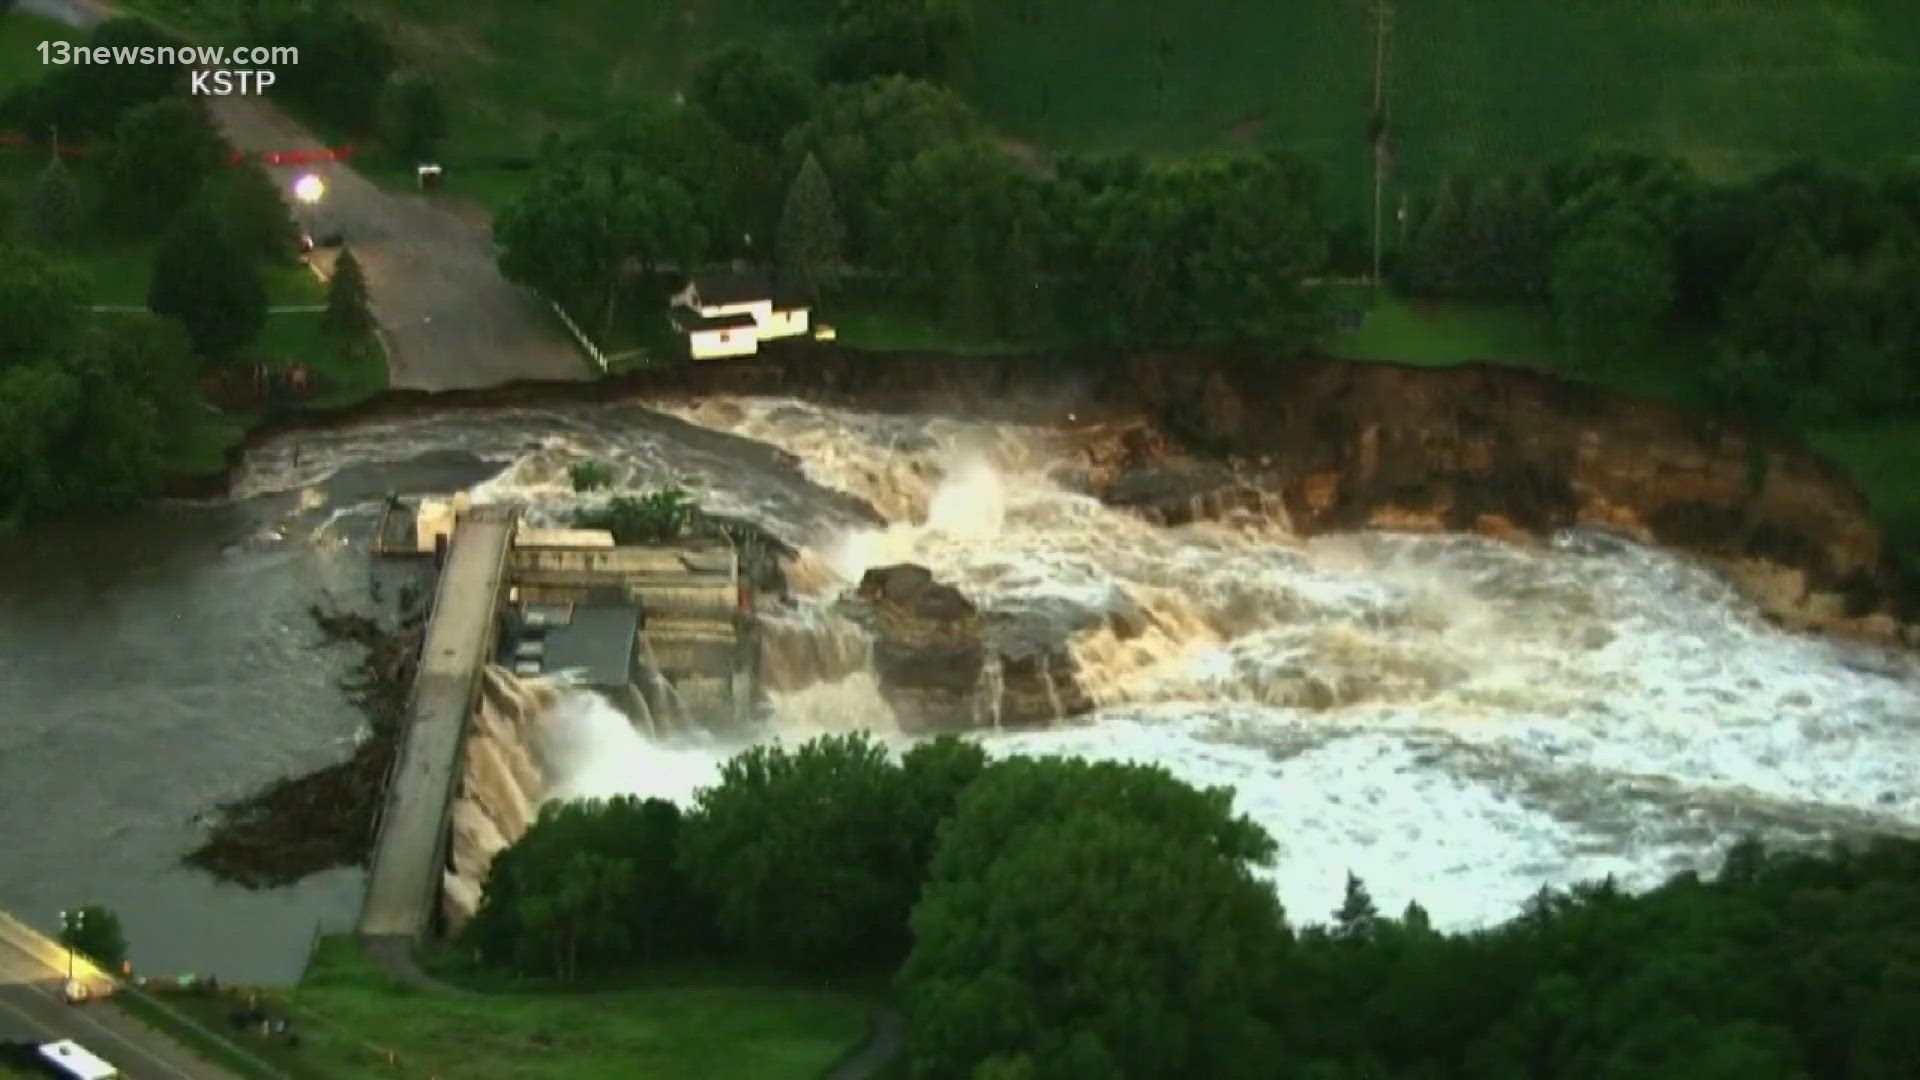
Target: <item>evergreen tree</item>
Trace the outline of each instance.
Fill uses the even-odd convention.
[[[816,157],[810,152],[805,158],[790,190],[781,219],[778,246],[782,280],[788,287],[801,290],[811,302],[817,303],[830,286],[833,274],[843,255],[845,230],[836,209],[828,178]]]
[[[256,264],[235,248],[205,203],[196,203],[178,216],[166,234],[157,255],[148,293],[148,306],[155,313],[179,318],[202,357],[224,362],[257,337],[266,315],[266,294]]]
[[[1459,292],[1462,281],[1462,251],[1466,242],[1470,188],[1464,178],[1452,177],[1444,183],[1434,204],[1421,224],[1408,253],[1409,283],[1415,292],[1436,297],[1453,296]]]
[[[80,203],[78,190],[70,171],[59,157],[54,156],[35,179],[28,195],[25,209],[27,234],[44,241],[61,241],[70,237],[79,224]]]
[[[350,249],[343,248],[336,261],[328,285],[327,304],[322,323],[329,331],[356,342],[372,333],[375,323],[371,310],[364,273]]]
[[[1363,882],[1349,870],[1347,875],[1343,901],[1335,913],[1336,925],[1343,936],[1369,937],[1377,927],[1379,919],[1377,908]]]

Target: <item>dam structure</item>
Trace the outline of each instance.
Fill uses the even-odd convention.
[[[561,683],[606,696],[639,729],[655,734],[684,725],[727,725],[745,720],[759,695],[750,595],[741,579],[738,554],[730,542],[698,539],[622,546],[605,530],[535,528],[514,507],[474,506],[462,495],[412,506],[391,499],[375,535],[374,552],[386,556],[431,556],[438,570],[407,716],[382,801],[358,933],[384,951],[458,926],[477,906],[487,863],[529,825],[543,796],[536,768],[522,761],[504,769],[498,755],[502,709],[514,716],[515,744],[526,744]]]

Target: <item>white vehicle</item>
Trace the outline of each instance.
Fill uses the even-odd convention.
[[[72,1040],[62,1040],[41,1045],[38,1049],[40,1057],[64,1076],[77,1080],[117,1080],[123,1075],[118,1069]]]

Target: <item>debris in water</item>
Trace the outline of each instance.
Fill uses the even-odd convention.
[[[195,816],[195,824],[211,824],[211,835],[182,861],[223,879],[250,888],[283,886],[338,866],[364,865],[372,846],[376,815],[404,719],[424,630],[424,615],[416,589],[403,590],[397,623],[389,627],[367,614],[312,605],[309,611],[326,644],[349,642],[363,649],[362,659],[340,685],[366,719],[365,737],[347,760],[301,776],[283,778],[250,795]]]

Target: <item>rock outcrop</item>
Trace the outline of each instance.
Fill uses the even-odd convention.
[[[927,568],[912,564],[900,564],[868,570],[844,610],[873,636],[872,661],[880,691],[903,731],[910,734],[1046,724],[1090,710],[1094,703],[1076,676],[1077,667],[1066,642],[1076,627],[1098,617],[1050,618],[1039,612],[983,612],[957,588],[937,581]]]
[[[1789,626],[1828,630],[1880,641],[1920,644],[1920,625],[1863,497],[1836,472],[1794,442],[1536,374],[1504,368],[1471,367],[1437,370],[1330,362],[1198,361],[1136,358],[1130,379],[1144,409],[1190,449],[1237,461],[1260,487],[1280,493],[1295,529],[1307,533],[1359,527],[1471,530],[1497,535],[1536,534],[1575,525],[1599,527],[1708,558],[1735,579],[1771,615]]]
[[[881,692],[903,730],[912,733],[977,727],[981,707],[979,693],[986,656],[977,607],[954,587],[936,582],[928,569],[911,563],[868,569],[855,593],[856,606],[849,609],[874,635],[872,661]]]

